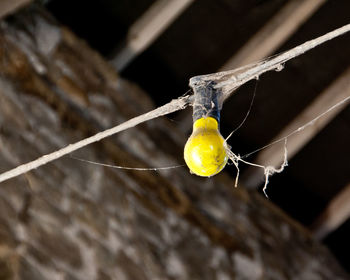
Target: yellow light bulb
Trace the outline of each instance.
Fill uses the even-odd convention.
[[[228,158],[224,145],[225,140],[220,133],[218,127],[218,123],[216,119],[212,117],[207,117],[205,118],[201,118],[195,121],[193,125],[193,131],[186,144],[184,150],[184,155],[185,161],[191,172],[199,176],[209,177],[219,173],[223,169],[227,162]]]

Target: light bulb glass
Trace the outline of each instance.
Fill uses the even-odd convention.
[[[228,158],[224,144],[225,140],[220,133],[218,127],[218,123],[216,119],[212,117],[204,117],[206,118],[201,118],[195,121],[193,125],[193,131],[186,144],[184,150],[184,155],[185,161],[191,172],[199,176],[208,177],[212,176],[220,172],[226,165]]]

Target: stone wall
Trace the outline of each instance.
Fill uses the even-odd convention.
[[[255,192],[248,192],[241,188],[233,189],[233,179],[224,174],[206,180],[190,174],[186,167],[156,171],[119,170],[85,163],[70,157],[65,157],[38,169],[0,184],[0,279],[203,279],[349,279],[325,248],[313,240],[305,230]],[[29,161],[149,110],[154,107],[146,94],[134,85],[120,78],[102,58],[65,28],[59,26],[43,9],[33,6],[0,23],[0,172]],[[168,119],[158,119],[146,123],[76,152],[72,156],[117,165],[139,167],[171,166],[183,163],[182,152],[186,138]]]

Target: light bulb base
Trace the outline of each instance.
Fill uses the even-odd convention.
[[[218,101],[218,90],[214,88],[215,84],[213,81],[209,83],[201,84],[202,85],[193,86],[194,95],[193,112],[193,123],[199,119],[209,117],[215,118],[219,125],[220,122],[220,111]]]

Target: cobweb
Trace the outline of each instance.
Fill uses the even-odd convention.
[[[265,196],[268,197],[266,191],[269,180],[269,177],[276,173],[281,173],[288,164],[288,158],[287,141],[287,137],[284,138],[284,154],[283,161],[279,168],[273,167],[275,166],[266,166],[253,163],[249,162],[245,160],[240,156],[233,153],[231,149],[231,147],[226,144],[226,151],[228,155],[229,158],[235,166],[237,170],[234,187],[238,187],[239,174],[240,176],[239,162],[241,162],[251,166],[261,168],[264,170],[264,174],[265,178],[263,189],[262,189]]]
[[[191,78],[189,84],[193,89],[211,84],[215,84],[214,88],[219,91],[218,101],[220,109],[227,98],[229,98],[237,88],[251,80],[259,78],[261,74],[270,71],[279,71],[283,70],[284,64],[288,61],[334,38],[344,34],[350,31],[350,23],[342,27],[328,33],[315,39],[306,42],[288,51],[242,67],[237,69],[205,75],[198,76]],[[193,104],[194,99],[192,95],[187,94],[169,102],[151,111],[133,118],[112,128],[108,129],[70,145],[48,154],[42,156],[35,160],[25,164],[20,165],[10,170],[0,174],[0,183],[14,177],[18,176],[55,160],[93,143],[152,119],[169,114],[176,111],[184,109],[188,106]],[[263,168],[265,176],[264,193],[270,176],[275,173],[282,172],[287,164],[287,138],[296,133],[313,124],[317,120],[337,107],[338,107],[350,101],[350,95],[331,107],[323,113],[288,135],[270,144],[242,157],[233,153],[230,147],[226,144],[227,154],[238,170],[235,182],[235,186],[237,186],[239,177],[239,162],[262,168]],[[272,166],[264,166],[248,162],[243,159],[255,152],[281,141],[284,141],[284,161],[278,169]]]

